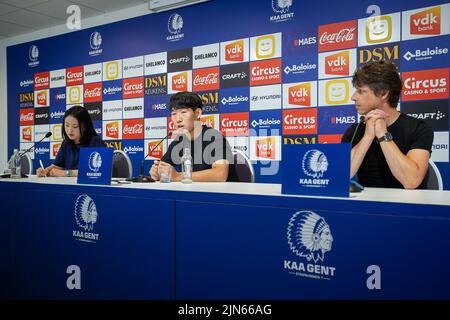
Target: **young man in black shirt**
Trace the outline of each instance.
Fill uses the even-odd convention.
[[[351,177],[358,175],[358,180],[363,186],[370,187],[402,188],[409,189],[424,188],[424,178],[427,172],[433,139],[433,131],[424,121],[413,118],[397,111],[396,107],[401,93],[402,83],[395,65],[389,62],[382,61],[366,65],[356,71],[353,76],[352,82],[356,90],[352,97],[358,113],[364,116],[363,123],[352,125],[345,133],[342,138],[342,142],[352,142],[351,159]]]
[[[168,150],[159,161],[156,159],[150,170],[151,177],[155,180],[159,180],[158,167],[165,166],[179,167],[181,163],[181,159],[185,148],[189,148],[193,159],[193,166],[192,181],[236,181],[232,152],[229,144],[220,132],[214,129],[202,125],[200,119],[203,104],[200,98],[197,94],[190,92],[180,92],[171,96],[170,103],[170,108],[172,120],[176,129],[174,133],[176,137],[173,142],[169,145]],[[171,181],[181,181],[182,177],[182,173],[172,169]]]

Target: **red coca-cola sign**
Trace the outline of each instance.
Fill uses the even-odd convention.
[[[325,25],[319,26],[319,42],[318,44],[319,48],[319,52],[349,48],[356,47],[357,23],[356,19],[349,21]]]

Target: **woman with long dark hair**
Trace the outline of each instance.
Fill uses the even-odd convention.
[[[98,137],[93,125],[91,118],[86,108],[76,105],[66,111],[63,118],[63,122],[62,135],[64,140],[56,157],[54,163],[45,169],[41,168],[37,169],[37,175],[40,177],[48,176],[57,177],[69,177],[78,175],[78,167],[80,147],[106,147],[100,137]]]

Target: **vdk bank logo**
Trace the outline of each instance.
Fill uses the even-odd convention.
[[[325,253],[331,251],[332,247],[333,238],[330,227],[323,217],[311,211],[298,211],[289,220],[287,231],[287,238],[290,249],[295,255],[306,259],[309,263],[304,263],[300,261],[296,261],[284,260],[284,268],[294,275],[323,280],[330,280],[335,275],[336,267],[317,265],[316,263],[320,261],[324,261]]]
[[[306,187],[323,187],[329,185],[329,179],[321,179],[324,175],[324,174],[328,169],[329,164],[326,155],[322,152],[316,149],[312,149],[307,151],[304,155],[301,164],[302,170],[304,175],[310,178],[299,178],[299,184]]]
[[[293,3],[293,0],[272,0],[272,9],[275,14],[276,12],[276,15],[271,16],[270,19],[271,22],[281,22],[289,20],[293,18],[294,14],[294,12],[289,12],[291,7]]]
[[[100,48],[102,43],[102,37],[100,33],[96,31],[90,35],[90,46],[92,50],[90,52],[89,50],[89,55],[92,56],[96,56],[101,54],[103,49]]]
[[[168,31],[172,34],[166,37],[167,41],[178,41],[184,38],[184,33],[181,33],[184,23],[182,16],[180,14],[174,13],[169,17],[168,22]]]
[[[38,62],[39,54],[39,50],[37,46],[35,45],[33,45],[29,47],[29,58],[30,62],[28,64],[29,67],[34,67],[38,65],[39,65],[39,60]]]
[[[76,199],[75,204],[74,211],[75,219],[77,226],[85,231],[73,230],[73,235],[76,239],[76,240],[88,242],[95,242],[99,239],[99,234],[91,233],[97,220],[98,212],[94,200],[86,194],[82,194]]]

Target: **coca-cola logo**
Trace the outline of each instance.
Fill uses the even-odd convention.
[[[30,112],[26,114],[21,114],[20,117],[20,121],[23,122],[28,121],[32,121],[33,119],[33,112]]]
[[[218,74],[216,73],[210,73],[207,75],[203,76],[197,75],[194,79],[194,85],[204,85],[217,84],[218,82]]]
[[[125,126],[123,130],[123,133],[126,134],[142,134],[144,126],[141,124],[136,124],[132,126],[126,125]]]
[[[87,98],[97,97],[101,96],[102,92],[101,88],[99,87],[93,89],[92,90],[86,89],[84,93],[84,97]]]
[[[324,32],[321,36],[319,41],[321,45],[333,43],[340,43],[350,41],[352,41],[354,38],[356,28],[352,27],[353,28],[345,28],[333,33]]]

